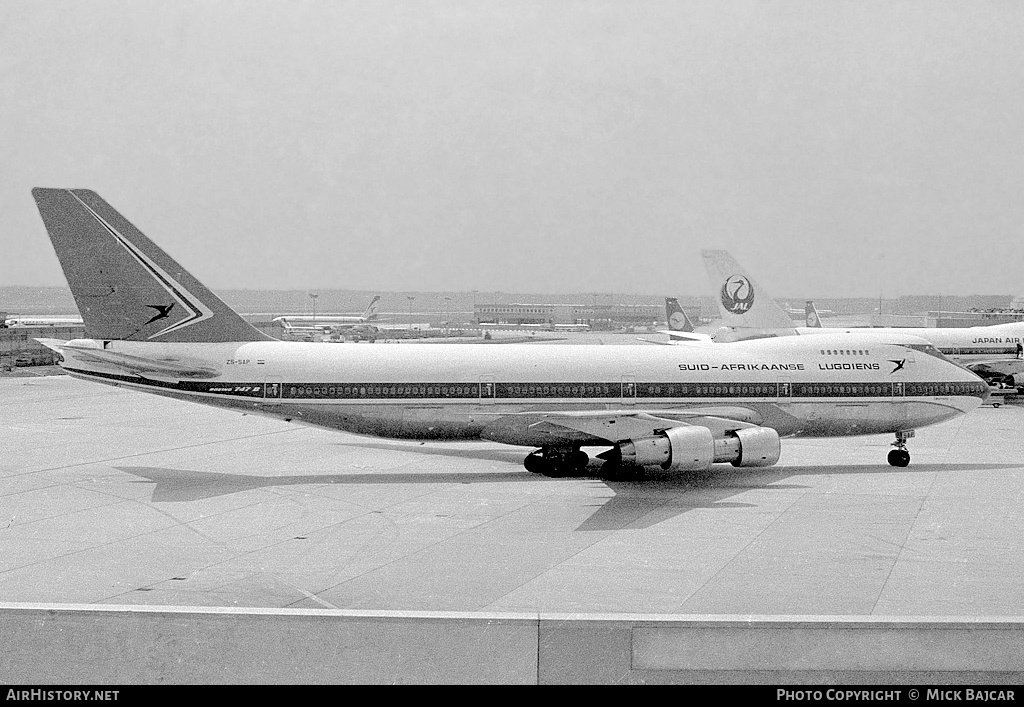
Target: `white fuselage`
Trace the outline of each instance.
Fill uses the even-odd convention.
[[[126,373],[123,368],[79,355],[74,349],[63,349],[65,369],[77,376],[208,404],[369,435],[425,439],[488,439],[514,444],[542,446],[550,441],[531,415],[554,411],[650,411],[669,418],[674,410],[749,409],[757,424],[773,428],[781,435],[826,436],[894,432],[936,423],[977,407],[988,388],[977,376],[941,358],[904,346],[843,334],[810,343],[806,337],[749,341],[729,345],[686,347],[552,345],[454,346],[379,345],[371,347],[340,347],[279,341],[214,344],[107,342],[107,351],[166,362],[184,361],[201,373],[181,377]],[[617,441],[608,435],[577,443],[597,445]]]
[[[344,324],[352,325],[368,323],[370,321],[368,317],[358,316],[327,315],[314,317],[302,315],[303,316],[283,316],[274,318],[273,321],[279,321],[283,324],[317,325],[326,326]]]
[[[27,327],[50,326],[65,326],[82,325],[84,321],[80,318],[40,317],[15,317],[6,319],[6,325],[10,327]]]
[[[1024,321],[997,325],[958,328],[954,327],[890,328],[814,328],[800,327],[795,331],[802,335],[835,334],[840,332],[852,334],[865,333],[896,336],[911,335],[923,338],[939,349],[942,353],[960,360],[1017,355],[1019,345],[1024,347]]]

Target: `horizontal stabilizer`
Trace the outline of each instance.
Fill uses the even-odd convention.
[[[690,342],[710,343],[714,340],[710,335],[696,332],[684,332],[672,330],[660,330],[659,333],[667,334],[672,341],[681,343]]]
[[[636,337],[637,341],[642,341],[648,343],[663,345],[690,344],[708,344],[713,343],[713,339],[710,335],[693,332],[683,332],[672,330],[659,330],[658,333],[665,334],[669,337],[668,341],[655,340],[642,337]]]
[[[185,379],[206,379],[219,377],[222,372],[204,362],[193,361],[180,357],[168,357],[153,359],[125,354],[85,345],[76,345],[74,341],[64,342],[53,339],[37,339],[41,344],[60,353],[65,358],[65,367],[74,369],[74,362],[78,361],[94,366],[98,364],[109,367],[121,373],[170,382],[175,382]]]

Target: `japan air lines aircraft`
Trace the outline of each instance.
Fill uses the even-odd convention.
[[[910,462],[904,443],[915,428],[944,421],[977,407],[989,390],[977,376],[949,362],[921,339],[840,335],[812,340],[802,337],[702,346],[457,345],[443,347],[387,344],[370,347],[344,347],[274,340],[251,326],[91,190],[35,189],[33,194],[86,325],[86,340],[41,340],[63,355],[62,366],[73,376],[200,403],[361,434],[422,440],[487,440],[538,448],[524,460],[528,470],[557,476],[581,472],[589,459],[583,447],[611,447],[601,455],[615,470],[649,466],[679,473],[707,469],[717,461],[741,467],[770,466],[780,458],[780,436],[896,434],[889,462],[900,467]]]
[[[941,352],[963,363],[1024,356],[1024,321],[988,326],[964,327],[872,328],[868,327],[822,328],[812,302],[807,303],[807,327],[794,327],[788,315],[727,251],[706,249],[702,253],[710,280],[718,290],[718,304],[724,326],[713,336],[715,341],[734,341],[752,338],[778,336],[869,332],[873,334],[889,336],[909,335],[923,337]]]

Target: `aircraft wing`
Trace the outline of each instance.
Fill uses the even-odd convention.
[[[1024,382],[1024,359],[1015,359],[999,358],[965,364],[965,367],[984,379],[991,386],[1017,386]]]
[[[528,426],[532,429],[567,438],[579,438],[575,433],[604,439],[611,443],[623,440],[651,436],[657,431],[680,426],[702,426],[711,430],[715,437],[722,437],[729,431],[760,426],[761,418],[755,411],[740,407],[707,407],[679,410],[634,411],[540,412],[522,413],[540,418]]]
[[[684,332],[673,330],[659,330],[657,333],[665,334],[669,336],[670,341],[662,341],[640,337],[636,339],[648,343],[663,345],[690,344],[691,343],[712,343],[713,339],[710,335],[693,332]]]
[[[61,340],[40,338],[35,340],[65,357],[66,362],[80,361],[92,364],[99,364],[112,368],[117,372],[144,377],[149,379],[176,382],[183,379],[212,378],[220,376],[221,372],[206,362],[194,361],[179,357],[168,356],[157,359],[145,358],[87,346],[76,346]]]
[[[692,342],[702,342],[709,343],[713,341],[711,335],[695,332],[687,332],[671,330],[659,330],[659,332],[668,335],[673,342],[685,343]]]

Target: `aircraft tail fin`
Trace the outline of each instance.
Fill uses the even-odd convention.
[[[693,332],[694,327],[690,319],[680,305],[677,298],[666,298],[665,302],[667,322],[670,330],[674,331]]]
[[[812,300],[807,300],[805,306],[805,326],[811,328],[822,328],[820,317]]]
[[[723,250],[703,250],[702,254],[709,277],[716,290],[719,310],[724,325],[731,327],[742,327],[764,329],[780,329],[793,328],[793,321],[784,309],[775,302],[767,293],[728,252]]]
[[[378,315],[377,311],[377,307],[380,299],[380,295],[375,295],[368,305],[362,316],[365,321],[369,321],[377,319]]]
[[[34,188],[32,193],[85,324],[86,336],[93,339],[168,342],[225,342],[273,340],[243,319],[93,191],[82,189]]]

